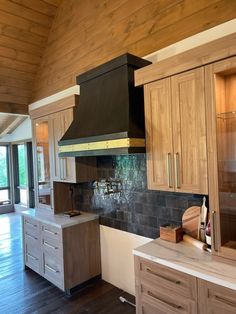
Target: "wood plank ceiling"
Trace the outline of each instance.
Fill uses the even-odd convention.
[[[27,106],[30,102],[32,90],[32,85],[36,75],[47,41],[52,22],[58,7],[62,0],[0,0],[0,112],[7,112],[23,114],[27,112]],[[0,118],[0,124],[4,123]]]

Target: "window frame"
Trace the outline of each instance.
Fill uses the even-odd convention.
[[[10,143],[2,142],[0,142],[0,146],[4,146],[8,149],[6,149],[7,169],[8,185],[9,186],[4,187],[0,187],[0,191],[4,190],[8,190],[9,199],[9,203],[5,203],[0,201],[0,206],[1,210],[2,208],[7,206],[7,207],[12,205],[12,183],[11,172],[11,168],[10,166],[11,160]]]
[[[32,139],[27,139],[21,141],[13,142],[11,143],[12,159],[13,186],[12,186],[14,193],[14,198],[13,196],[14,204],[18,205],[26,207],[35,207],[34,182],[33,157],[32,144]],[[18,152],[18,145],[24,145],[25,151],[25,165],[27,180],[27,185],[25,186],[21,186],[19,180],[19,173]],[[20,195],[20,190],[23,189],[27,191],[27,202],[26,204],[21,202]]]

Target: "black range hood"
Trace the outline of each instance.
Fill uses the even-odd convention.
[[[134,153],[141,153],[145,152],[144,104],[142,87],[134,87],[134,71],[151,63],[148,61],[130,54],[124,54],[77,77],[77,82],[80,86],[80,91],[79,102],[73,122],[67,131],[59,142],[59,157],[78,156],[87,156],[112,155]]]

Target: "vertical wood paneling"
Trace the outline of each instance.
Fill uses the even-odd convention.
[[[15,109],[15,105],[20,104],[27,106],[32,98],[32,85],[41,60],[42,55],[46,45],[48,36],[53,19],[56,13],[59,1],[57,1],[53,4],[43,0],[0,0],[0,112],[4,111],[12,105]]]
[[[34,100],[42,98],[75,84],[75,76],[80,74],[91,68],[107,61],[127,51],[140,56],[150,53],[185,38],[236,17],[236,0],[200,0],[196,1],[180,0],[103,0],[85,1],[66,0],[60,6],[52,26],[48,42],[34,86]]]

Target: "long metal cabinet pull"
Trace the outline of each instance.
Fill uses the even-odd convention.
[[[179,165],[179,154],[178,152],[174,154],[175,168],[175,178],[176,188],[178,188],[179,190],[180,186],[180,180]]]
[[[220,302],[222,302],[229,305],[234,307],[235,308],[236,307],[236,303],[230,300],[224,298],[217,295],[215,295],[215,299],[219,301]]]
[[[33,259],[34,260],[38,260],[38,258],[37,258],[32,255],[28,253],[27,252],[27,256]]]
[[[156,295],[150,291],[148,291],[147,294],[152,297],[163,303],[164,303],[176,309],[182,309],[182,306],[181,305],[177,305],[171,302],[164,300],[161,298],[160,298]]]
[[[147,272],[151,274],[161,278],[172,283],[177,284],[181,284],[181,281],[168,278],[160,274],[155,272],[149,268],[147,268]]]
[[[215,238],[216,230],[216,220],[215,222],[216,211],[213,210],[212,213],[212,226],[213,232],[211,232],[213,238],[214,248],[215,251],[218,251],[218,246],[216,242],[216,236]]]
[[[172,179],[171,164],[171,153],[168,153],[167,156],[167,169],[168,183],[168,187],[171,188],[173,187]]]
[[[55,273],[59,273],[60,272],[47,264],[45,264],[45,267],[51,271]]]

